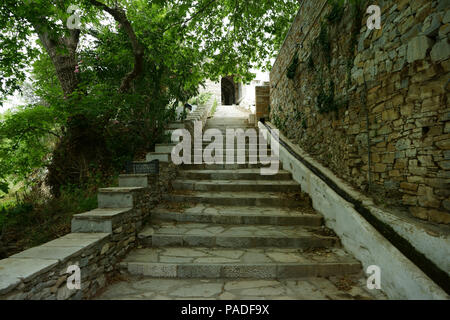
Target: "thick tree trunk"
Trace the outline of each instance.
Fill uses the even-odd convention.
[[[64,94],[66,97],[73,93],[77,87],[79,83],[75,69],[77,65],[77,60],[76,51],[79,40],[80,30],[70,30],[70,33],[68,37],[54,39],[50,37],[48,33],[42,29],[40,25],[35,24],[34,27],[40,39],[49,55],[54,66],[56,73]]]
[[[58,79],[60,83],[65,96],[72,94],[78,86],[78,79],[77,75],[74,71],[77,64],[76,54],[74,52],[66,55],[57,55],[52,59],[56,72]]]

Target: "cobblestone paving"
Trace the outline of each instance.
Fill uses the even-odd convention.
[[[104,293],[96,298],[100,300],[194,300],[309,300],[362,300],[387,299],[380,291],[370,291],[365,288],[365,277],[351,276],[326,278],[312,278],[277,280],[251,280],[247,279],[233,280],[210,279],[212,280],[198,279],[148,279],[129,276],[126,280],[110,285]]]

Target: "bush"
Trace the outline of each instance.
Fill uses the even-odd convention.
[[[79,187],[75,186],[66,186],[60,189],[60,197],[55,197],[50,195],[41,188],[35,187],[22,195],[17,200],[0,203],[0,239],[4,247],[8,247],[7,250],[0,248],[0,259],[15,253],[41,244],[62,236],[70,232],[72,216],[76,214],[92,210],[97,208],[97,191],[100,187],[113,185],[117,176],[111,177],[107,179],[106,180],[99,176],[91,178],[89,182]]]
[[[209,92],[203,92],[197,96],[190,99],[189,99],[188,103],[190,104],[194,104],[200,106],[204,105],[212,98],[213,94]]]

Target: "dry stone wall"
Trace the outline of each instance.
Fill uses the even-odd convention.
[[[370,192],[375,198],[388,204],[406,208],[414,217],[450,225],[450,109],[448,104],[450,84],[450,0],[427,0],[364,1],[360,17],[351,6],[345,7],[342,15],[325,0],[304,0],[271,72],[270,119],[285,134],[335,173],[361,190]],[[365,8],[373,4],[381,7],[381,30],[367,30]]]

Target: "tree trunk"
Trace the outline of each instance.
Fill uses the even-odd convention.
[[[65,97],[66,97],[73,93],[79,84],[79,80],[75,71],[77,64],[76,50],[78,45],[80,30],[70,30],[69,36],[56,39],[52,39],[47,32],[43,31],[40,25],[35,24],[34,27],[39,37],[50,57],[55,69],[59,81]]]

